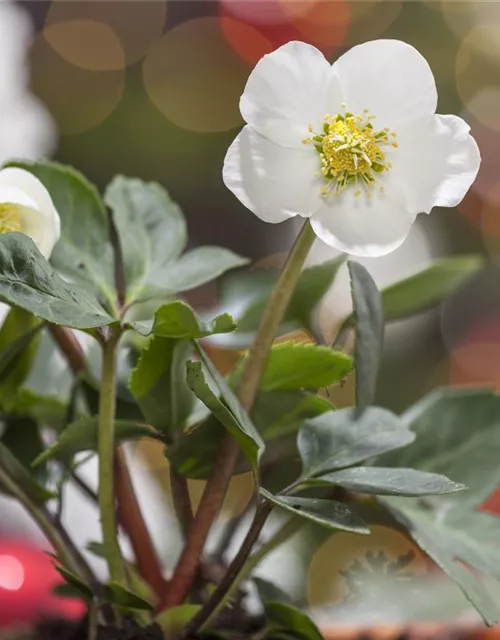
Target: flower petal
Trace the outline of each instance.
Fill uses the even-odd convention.
[[[20,205],[20,211],[23,222],[23,232],[30,236],[44,256],[48,258],[55,244],[60,236],[60,219],[49,193],[42,183],[31,173],[19,168],[9,167],[0,171],[0,202],[7,202]]]
[[[342,101],[336,78],[332,74],[332,68],[321,52],[312,46],[301,42],[290,42],[261,59],[251,73],[240,101],[240,110],[244,120],[263,136],[276,143],[284,146],[297,147],[301,145],[302,140],[310,135],[307,128],[309,124],[319,128],[328,110],[327,105],[335,103],[337,111]]]
[[[406,123],[398,129],[399,148],[391,155],[393,178],[399,182],[404,190],[408,207],[415,213],[425,212],[429,213],[434,206],[453,207],[459,204],[476,178],[480,165],[480,151],[473,137],[469,134],[470,128],[464,120],[452,115],[435,115]]]
[[[385,193],[374,189],[370,199],[363,193],[355,197],[356,188],[350,187],[340,194],[330,197],[324,201],[323,206],[311,217],[311,224],[317,236],[325,243],[343,252],[360,257],[376,257],[388,254],[400,246],[408,234],[416,216],[406,209],[403,195],[394,182],[386,178],[384,181]]]
[[[338,75],[343,98],[349,112],[360,113],[366,108],[376,117],[375,128],[383,128],[387,126],[393,129],[398,123],[408,119],[433,114],[437,106],[437,90],[432,72],[425,58],[412,46],[397,40],[375,40],[354,47],[338,59],[332,68]]]
[[[317,176],[320,166],[318,155],[313,147],[302,145],[300,149],[286,148],[273,143],[260,135],[247,125],[236,138],[228,150],[223,166],[223,180],[226,185],[246,207],[266,222],[277,223],[297,215],[308,217],[321,206],[321,188],[323,181]]]

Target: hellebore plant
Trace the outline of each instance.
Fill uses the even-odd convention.
[[[0,298],[12,307],[0,332],[0,401],[4,431],[0,445],[0,487],[23,504],[52,543],[56,567],[66,581],[64,593],[88,602],[89,637],[133,619],[141,626],[155,621],[168,637],[189,638],[217,634],[263,638],[321,638],[314,623],[272,586],[260,590],[263,615],[248,606],[247,588],[261,559],[305,526],[369,536],[371,524],[381,520],[407,533],[460,587],[490,625],[500,619],[500,607],[484,585],[481,572],[500,580],[499,524],[496,518],[476,510],[500,482],[500,398],[488,390],[448,390],[433,392],[401,416],[373,404],[386,324],[431,308],[482,265],[479,257],[454,257],[379,292],[365,267],[348,259],[354,309],[340,331],[355,333],[354,354],[323,344],[315,322],[319,306],[347,255],[311,268],[302,268],[316,236],[354,255],[384,254],[402,243],[417,213],[460,202],[480,166],[477,147],[460,118],[434,115],[437,94],[430,69],[413,47],[392,40],[358,46],[331,66],[310,46],[293,42],[264,58],[251,74],[240,105],[248,123],[229,150],[224,167],[225,182],[258,217],[274,223],[296,214],[306,219],[280,274],[263,280],[239,274],[231,288],[225,276],[220,303],[239,300],[237,319],[224,312],[203,320],[181,297],[184,293],[248,263],[223,247],[202,247],[185,252],[187,233],[184,215],[160,185],[117,176],[102,196],[79,172],[51,162],[13,162],[0,173]],[[121,444],[143,438],[157,439],[169,460],[173,503],[185,539],[175,566],[162,567],[142,515]],[[62,489],[70,481],[92,495],[77,473],[82,451],[98,453],[99,481],[95,500],[102,525],[102,539],[91,548],[108,562],[108,579],[99,582],[61,523]],[[226,559],[236,526],[226,528],[215,563],[205,548],[233,475],[251,471],[255,492],[245,512],[253,516],[238,550]],[[69,394],[53,397],[48,366],[36,391],[30,382],[44,343],[63,352],[73,380]],[[211,335],[230,334],[242,350],[233,370],[224,378],[209,355]],[[319,391],[339,384],[355,375],[355,398],[352,407],[336,408]],[[71,329],[86,331],[101,351],[100,369],[96,371]],[[188,489],[189,477],[207,480],[200,503],[194,513]],[[124,559],[117,535],[117,521],[130,539],[135,561]],[[292,329],[303,329],[307,342],[273,341]],[[270,535],[263,529],[270,515],[280,514],[283,526]]]

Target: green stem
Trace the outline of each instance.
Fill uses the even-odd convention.
[[[110,580],[126,585],[126,577],[124,565],[118,542],[115,506],[114,473],[115,438],[116,368],[116,348],[121,334],[120,327],[111,329],[111,335],[103,346],[102,361],[102,370],[99,409],[99,428],[98,447],[99,469],[99,489],[98,494],[101,517],[102,535],[104,550],[108,565]]]
[[[305,523],[304,519],[299,517],[292,517],[253,554],[248,557],[256,539],[251,527],[247,535],[250,539],[250,544],[243,543],[238,553],[229,567],[235,566],[232,572],[234,576],[227,591],[221,588],[219,593],[215,590],[210,599],[191,622],[185,633],[186,637],[190,637],[200,628],[205,628],[216,620],[221,611],[237,592],[243,582],[248,578],[255,568],[267,555],[294,535]],[[254,530],[258,536],[262,527],[260,518]]]
[[[187,596],[196,576],[201,556],[211,527],[220,511],[240,453],[239,444],[228,433],[222,444],[207,482],[195,517],[186,539],[186,543],[172,578],[164,595],[160,602],[160,611],[181,604]],[[250,350],[242,376],[237,395],[244,410],[249,412],[254,402],[266,361],[278,329],[294,292],[307,256],[315,238],[314,233],[307,219],[289,255],[265,310],[253,345]]]
[[[82,579],[86,581],[88,577],[81,566],[78,558],[74,556],[70,549],[66,544],[64,539],[52,521],[49,515],[44,507],[38,505],[30,499],[18,485],[3,468],[0,468],[0,484],[8,490],[29,513],[53,546],[62,564]]]

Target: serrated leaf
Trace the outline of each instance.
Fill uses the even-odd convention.
[[[304,612],[297,608],[287,604],[278,602],[272,602],[265,605],[266,618],[271,626],[291,635],[292,637],[299,638],[303,640],[324,640],[323,636],[315,624]]]
[[[90,602],[93,600],[94,596],[92,589],[82,580],[75,574],[64,567],[54,562],[54,567],[57,571],[64,579],[68,585],[69,585],[87,601]],[[55,561],[58,561],[57,557]]]
[[[30,312],[39,317],[53,323],[81,329],[103,326],[114,322],[113,318],[107,313],[89,290],[83,287],[65,282],[42,256],[33,242],[28,236],[18,233],[0,234],[0,300]]]
[[[185,340],[179,340],[154,336],[142,352],[137,364],[130,377],[129,388],[138,403],[145,418],[148,422],[171,438],[173,433],[183,429],[194,403],[194,395],[187,385],[186,380],[186,363],[193,350],[192,342]]]
[[[232,313],[238,324],[237,330],[229,335],[217,337],[217,342],[230,347],[241,348],[250,346],[271,292],[278,278],[278,272],[274,270],[266,270],[253,273],[235,274],[224,278],[221,288],[221,300],[220,309]],[[340,268],[345,261],[345,255],[303,270],[282,323],[278,331],[278,336],[297,329],[304,328],[318,336],[316,312],[321,301],[332,285]]]
[[[113,214],[122,249],[128,303],[172,294],[194,288],[217,277],[229,269],[246,264],[246,260],[228,250],[216,247],[201,247],[181,256],[187,241],[187,233],[185,219],[180,209],[170,198],[167,192],[159,184],[117,176],[106,190],[105,199]]]
[[[180,339],[197,339],[218,333],[232,332],[236,327],[236,323],[229,314],[222,314],[218,316],[210,323],[204,323],[187,303],[177,300],[161,306],[155,313],[153,322],[146,321],[133,323],[132,327],[145,336],[152,334],[164,337]]]
[[[334,500],[288,496],[276,496],[262,488],[260,488],[261,495],[268,500],[278,506],[296,515],[310,520],[324,527],[335,530],[340,530],[364,534],[369,534],[370,532],[364,521],[350,510],[345,504]]]
[[[0,405],[7,410],[11,410],[16,395],[29,373],[37,348],[37,335],[43,325],[35,316],[19,308],[12,308],[8,313],[0,330]]]
[[[261,391],[268,392],[278,390],[316,389],[334,384],[344,378],[352,368],[352,360],[350,356],[330,348],[309,343],[301,343],[287,342],[274,345],[268,358],[260,384]],[[242,358],[232,375],[233,380],[238,379],[246,362],[246,358]]]
[[[370,407],[358,418],[355,409],[350,408],[327,412],[312,420],[307,421],[299,432],[298,447],[303,466],[302,478],[306,478],[324,474],[330,471],[351,466],[375,456],[407,445],[415,439],[414,433],[405,427],[402,421],[394,414],[382,408]]]
[[[104,297],[113,303],[115,298],[114,285],[113,254],[110,242],[106,210],[97,190],[82,174],[70,167],[53,162],[42,161],[38,162],[16,162],[7,165],[23,168],[34,174],[46,187],[61,218],[61,236],[51,256],[51,261],[60,271],[77,280],[92,284],[94,288],[103,293]]]
[[[355,467],[334,472],[307,480],[304,484],[314,486],[340,486],[348,490],[360,493],[401,496],[417,496],[447,494],[457,492],[466,489],[465,485],[456,483],[441,475],[412,469],[398,468],[364,467]]]
[[[38,505],[42,505],[48,500],[55,496],[36,482],[26,469],[16,458],[3,443],[0,442],[0,486],[8,493],[12,493],[17,490],[21,491],[33,502]]]
[[[155,622],[160,625],[165,634],[166,637],[173,637],[178,635],[186,626],[193,617],[200,611],[201,607],[200,605],[188,604],[184,604],[179,606],[170,608],[163,611],[155,617]]]
[[[115,582],[112,581],[103,586],[102,593],[103,598],[107,601],[123,610],[140,611],[154,611],[155,608],[153,604],[139,595],[132,591]]]
[[[450,293],[468,279],[483,266],[484,260],[482,256],[468,255],[460,255],[441,260],[433,264],[428,268],[410,277],[398,282],[386,288],[381,291],[383,309],[386,322],[397,320],[422,312],[437,305]]]
[[[98,429],[99,421],[97,416],[85,416],[70,424],[61,434],[56,442],[37,457],[33,463],[34,467],[54,457],[70,458],[80,451],[97,451]],[[115,438],[117,443],[146,438],[156,438],[161,440],[160,434],[154,429],[147,425],[142,425],[132,421],[115,420]]]
[[[351,283],[351,292],[353,301],[356,324],[355,360],[356,382],[356,404],[358,412],[362,411],[374,401],[378,372],[382,354],[384,335],[384,320],[380,293],[368,271],[360,264],[349,260],[348,266]]]
[[[224,379],[217,371],[205,354],[201,351],[203,363],[207,369],[220,395],[220,398],[213,392],[207,383],[203,371],[201,362],[187,362],[187,381],[188,385],[199,399],[206,405],[217,419],[238,442],[249,461],[255,474],[257,473],[259,454],[264,445],[263,441],[248,417],[241,408],[236,398]]]

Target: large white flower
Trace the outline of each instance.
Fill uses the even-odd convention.
[[[331,65],[316,48],[301,42],[291,42],[261,59],[250,75],[240,102],[240,110],[247,123],[228,150],[223,169],[224,182],[243,204],[264,221],[276,223],[297,215],[310,218],[315,233],[326,243],[342,251],[359,256],[379,256],[389,253],[402,243],[418,213],[429,213],[434,206],[455,206],[461,201],[477,175],[480,163],[480,153],[466,123],[454,115],[436,115],[437,92],[430,66],[415,48],[397,40],[377,40],[354,47]]]
[[[30,237],[37,246],[41,254],[48,259],[56,242],[60,236],[60,218],[49,193],[43,184],[31,173],[19,168],[10,167],[0,170],[0,234],[16,231],[23,233]]]

